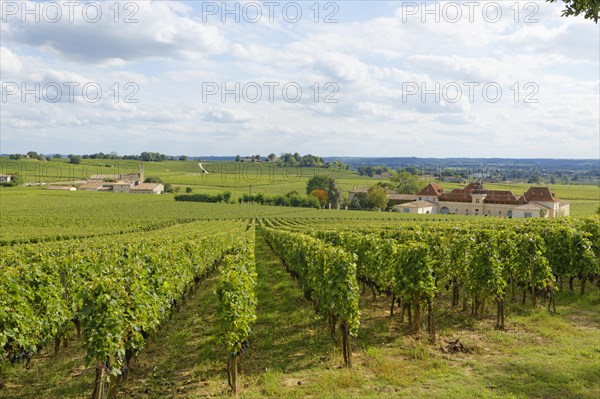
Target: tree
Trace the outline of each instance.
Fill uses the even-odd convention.
[[[320,175],[316,175],[308,180],[307,184],[306,193],[309,194],[316,189],[327,190],[329,186],[329,178],[325,176]]]
[[[367,193],[361,192],[355,194],[350,202],[349,208],[353,209],[367,209],[372,207],[368,197]]]
[[[393,175],[392,181],[396,182],[397,186],[396,191],[402,194],[415,194],[419,191],[420,187],[417,177],[407,172],[403,171],[398,173],[394,177]]]
[[[236,154],[235,162],[240,162],[241,160],[241,158],[239,154],[237,156]]]
[[[192,187],[187,187],[185,190],[186,193],[191,193],[193,191]]]
[[[80,164],[81,162],[81,156],[75,155],[69,155],[69,162],[72,164]]]
[[[27,151],[27,156],[32,159],[36,159],[38,155],[37,152],[33,151],[29,151],[28,153]]]
[[[142,152],[140,155],[139,159],[146,162],[161,162],[166,160],[167,158],[166,154],[161,154],[157,152]]]
[[[410,165],[406,167],[401,170],[407,172],[413,175],[417,175],[421,172],[414,166]]]
[[[338,188],[337,183],[334,179],[330,178],[329,180],[328,191],[329,201],[333,207],[337,207],[336,208],[340,206],[342,202],[342,194],[340,189]]]
[[[600,206],[599,206],[596,212],[599,216],[600,214]]]
[[[24,182],[22,177],[19,173],[15,173],[11,175],[11,183],[9,183],[13,186],[19,186],[23,184],[24,184]]]
[[[55,159],[60,159],[62,158],[61,154],[54,154],[53,157]]]
[[[587,19],[592,20],[597,23],[600,17],[600,1],[596,0],[562,0],[565,4],[565,9],[563,10],[561,15],[564,17],[575,16],[579,16],[580,14],[584,14],[584,18]],[[545,0],[552,3],[556,2],[559,0]]]
[[[528,179],[528,183],[531,184],[539,184],[543,183],[543,178],[538,174],[534,174]]]
[[[145,177],[144,183],[162,183],[161,179],[157,177],[151,176],[146,178]]]
[[[272,162],[276,158],[276,154],[272,153],[270,154],[269,154],[267,158],[268,158],[268,160]]]
[[[180,161],[187,161],[188,159],[189,158],[185,155],[181,155],[179,158]]]
[[[367,194],[369,201],[374,208],[386,209],[389,201],[387,191],[386,189],[376,184],[376,185],[371,186],[368,190]]]
[[[342,194],[336,183],[335,179],[326,176],[316,175],[308,180],[306,193],[309,194],[316,190],[323,190],[327,192],[328,196],[329,203],[334,207],[338,207],[342,201]]]
[[[308,194],[311,196],[316,197],[319,201],[321,207],[326,206],[329,201],[329,197],[327,191],[320,189],[315,189]]]

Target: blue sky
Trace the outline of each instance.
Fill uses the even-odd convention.
[[[151,1],[137,2],[104,1],[96,22],[95,6],[83,2],[74,7],[71,21],[65,3],[36,4],[1,0],[0,78],[2,85],[0,153],[35,151],[69,153],[158,151],[169,154],[228,155],[295,151],[329,156],[371,156],[600,158],[600,125],[599,25],[581,18],[560,18],[562,5],[543,2],[477,2],[367,1],[307,2],[229,2],[227,7],[240,10],[237,23],[234,14],[225,14],[220,2]],[[128,15],[137,21],[123,22]],[[263,16],[255,23],[258,9]],[[24,15],[25,6],[34,12]]]

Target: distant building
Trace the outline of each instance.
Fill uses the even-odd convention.
[[[10,175],[6,175],[2,174],[1,176],[0,174],[0,183],[7,183],[11,182],[12,178],[12,176]]]
[[[408,213],[425,214],[429,214],[434,213],[435,204],[432,202],[424,200],[419,200],[410,202],[393,206],[391,211],[398,212]]]
[[[511,191],[497,190],[486,190],[482,183],[472,183],[461,189],[455,189],[446,193],[437,183],[430,183],[417,194],[417,200],[407,204],[399,205],[397,211],[408,213],[450,214],[491,216],[511,218],[522,218],[543,217],[554,218],[562,216],[568,216],[570,212],[570,204],[555,197],[548,187],[531,187],[520,197],[515,196]]]
[[[131,187],[131,193],[140,194],[160,194],[164,192],[164,185],[160,183],[141,183],[143,184],[136,185]]]
[[[121,193],[150,194],[160,194],[164,193],[164,185],[160,183],[143,183],[144,177],[144,164],[141,162],[139,174],[102,175],[92,175],[90,179],[84,184],[79,187],[80,190],[87,191],[99,191]],[[108,180],[113,180],[118,177],[118,181],[105,181]]]
[[[81,191],[97,191],[101,188],[102,188],[104,183],[97,181],[92,181],[82,185],[77,188]]]
[[[89,181],[109,181],[126,182],[130,183],[137,184],[143,183],[144,179],[144,163],[142,162],[139,168],[139,173],[112,174],[99,174],[90,176]]]
[[[52,185],[47,187],[47,190],[60,191],[77,191],[77,188],[70,186]]]
[[[112,183],[113,190],[114,192],[123,193],[130,193],[131,189],[134,185],[134,183],[130,182],[124,182],[120,181],[113,184]]]

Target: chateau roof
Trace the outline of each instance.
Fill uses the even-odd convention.
[[[423,196],[440,196],[443,192],[444,190],[436,183],[430,183],[420,191],[416,195]]]
[[[484,203],[493,204],[507,204],[516,205],[523,203],[511,191],[505,190],[485,190],[482,183],[471,183],[462,189],[453,189],[451,192],[443,193],[439,196],[439,201],[454,202],[472,202],[472,194],[478,194],[485,195]]]
[[[552,202],[559,202],[559,201],[550,190],[548,187],[530,187],[523,195],[523,199],[527,202],[533,201]]]

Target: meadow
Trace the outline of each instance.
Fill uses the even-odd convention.
[[[354,171],[314,168],[282,168],[269,163],[174,161],[145,162],[145,177],[157,177],[183,191],[189,187],[196,193],[214,194],[230,191],[234,200],[244,194],[283,194],[294,191],[304,194],[308,179],[316,175],[325,175],[336,179],[339,187],[345,195],[355,187],[368,187],[380,181],[387,181],[360,175]],[[16,161],[0,156],[0,173],[20,173],[26,183],[66,183],[84,180],[95,174],[116,175],[126,173],[138,173],[140,162],[127,160],[104,160],[86,159],[77,165],[70,164],[68,159],[51,159],[46,162],[26,159]],[[593,215],[600,204],[600,185],[563,184],[548,185],[559,199],[571,202],[571,214],[575,216]],[[524,193],[531,185],[526,183],[490,183],[485,186],[490,189],[509,190],[518,196]],[[438,182],[446,190],[464,187],[464,184]],[[421,183],[424,187],[429,182],[425,177]],[[199,162],[209,174],[202,173]]]

